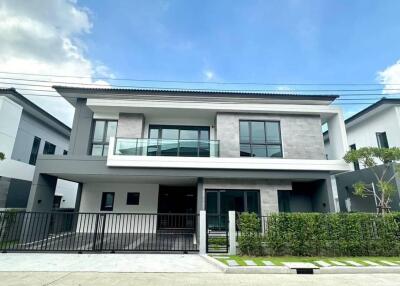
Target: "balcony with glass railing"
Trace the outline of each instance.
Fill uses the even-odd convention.
[[[158,139],[136,138],[116,138],[114,153],[114,155],[141,156],[164,156],[187,157],[219,157],[219,140],[189,140],[181,139],[177,140],[167,139]]]

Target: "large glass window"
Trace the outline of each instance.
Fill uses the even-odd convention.
[[[29,164],[34,165],[36,164],[37,157],[39,152],[39,150],[41,139],[39,137],[35,137],[33,143],[31,150],[30,158],[29,160]]]
[[[149,127],[149,138],[155,141],[150,140],[147,154],[150,156],[171,156],[206,157],[210,154],[209,131],[209,127],[193,126],[177,126],[153,125]]]
[[[239,131],[240,133],[240,156],[259,157],[282,157],[282,148],[280,127],[280,123],[276,121],[240,121]]]
[[[94,123],[94,127],[92,145],[91,155],[98,156],[106,156],[108,152],[109,141],[110,137],[112,137],[116,135],[117,125],[117,121],[105,120],[95,120]]]
[[[43,154],[51,154],[51,155],[55,154],[55,152],[56,146],[53,144],[49,142],[45,141],[44,149],[43,150]]]

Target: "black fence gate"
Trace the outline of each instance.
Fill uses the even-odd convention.
[[[198,219],[198,214],[166,214],[154,213],[150,214],[144,213],[139,214],[129,213],[87,213],[65,212],[22,212],[6,211],[0,213],[0,250],[5,251],[60,251],[67,252],[102,251],[113,252],[117,251],[134,252],[198,252],[196,227]]]
[[[207,253],[228,253],[229,247],[229,241],[228,234],[229,230],[228,225],[228,215],[212,214],[206,214],[206,248]]]

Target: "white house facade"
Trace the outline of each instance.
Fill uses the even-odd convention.
[[[41,153],[60,155],[67,154],[69,146],[69,138],[71,129],[21,95],[14,89],[0,89],[0,151],[5,154],[6,159],[0,162],[0,208],[26,208],[33,178],[37,157]],[[76,183],[60,180],[57,184],[55,196],[59,198],[59,203],[56,198],[57,207],[66,208],[74,208],[77,189]]]

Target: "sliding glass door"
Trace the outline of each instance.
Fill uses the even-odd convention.
[[[195,126],[180,126],[158,125],[151,125],[149,128],[149,138],[155,141],[148,148],[148,156],[174,156],[197,157],[208,157],[210,154],[210,134],[209,127]]]
[[[226,227],[228,213],[229,211],[244,212],[253,212],[260,216],[260,195],[258,190],[206,190],[206,210],[208,217],[208,226],[214,228],[222,228]]]

